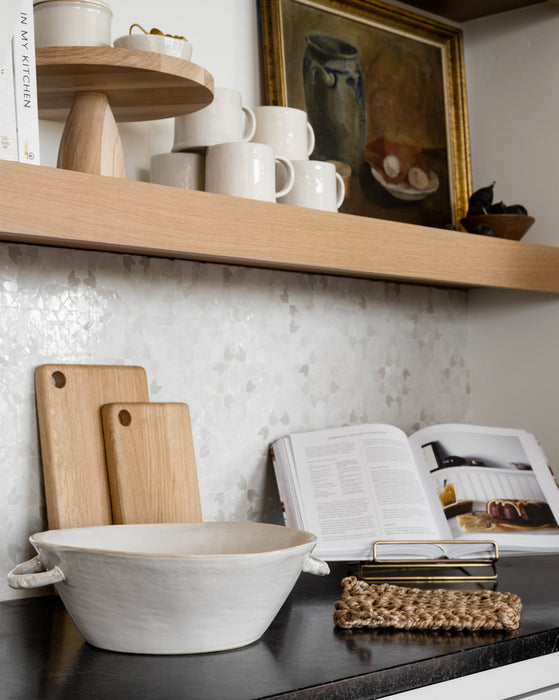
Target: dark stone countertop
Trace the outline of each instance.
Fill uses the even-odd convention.
[[[333,625],[334,602],[340,598],[342,577],[352,571],[351,564],[333,564],[331,575],[325,578],[302,574],[290,596],[266,633],[258,642],[238,650],[209,654],[173,656],[146,656],[114,653],[93,648],[82,639],[57,596],[18,599],[0,604],[0,695],[11,700],[141,699],[168,700],[187,698],[199,700],[252,700],[258,698],[283,698],[302,700],[344,700],[373,699],[558,651],[559,619],[559,554],[504,557],[498,563],[499,578],[496,590],[518,593],[523,603],[521,626],[517,631],[467,632],[368,630],[341,630]],[[452,587],[471,588],[477,584],[452,584]]]

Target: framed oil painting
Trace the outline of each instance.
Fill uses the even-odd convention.
[[[459,29],[374,0],[258,0],[265,104],[285,105],[305,110],[315,133],[316,144],[311,159],[334,161],[346,184],[346,197],[339,211],[347,213],[436,227],[455,225],[466,213],[471,181],[462,34]]]

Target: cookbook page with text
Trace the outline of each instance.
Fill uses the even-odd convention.
[[[298,475],[299,497],[303,505],[306,528],[318,535],[317,555],[332,559],[370,558],[372,541],[387,539],[436,539],[449,537],[447,532],[440,533],[430,508],[430,500],[419,477],[406,435],[394,426],[378,424],[356,426],[291,435],[294,460]]]

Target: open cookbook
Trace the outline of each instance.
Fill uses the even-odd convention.
[[[457,424],[437,425],[419,430],[409,437],[397,427],[381,424],[365,424],[288,435],[271,443],[271,453],[286,525],[310,531],[318,536],[316,556],[332,561],[370,560],[372,556],[372,543],[376,541],[429,540],[491,540],[504,552],[536,552],[559,551],[559,488],[541,447],[533,435],[523,430]]]

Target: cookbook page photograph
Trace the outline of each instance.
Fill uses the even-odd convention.
[[[410,443],[417,462],[430,476],[453,537],[457,539],[492,539],[505,551],[526,551],[559,550],[559,490],[557,482],[542,449],[534,436],[524,430],[455,424],[434,426],[423,429],[410,436]]]

